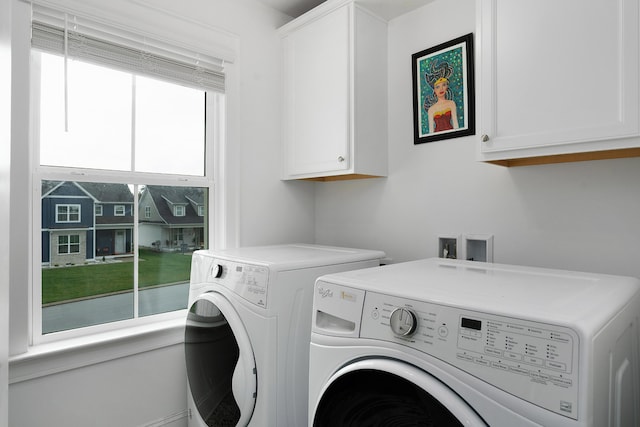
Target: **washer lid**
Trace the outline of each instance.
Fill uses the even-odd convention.
[[[208,250],[196,251],[196,253],[217,258],[240,262],[265,265],[275,270],[292,270],[319,266],[339,264],[369,260],[381,259],[385,257],[385,253],[381,251],[337,247],[309,244],[286,244],[280,245],[245,247],[213,251]]]
[[[636,278],[490,263],[432,258],[322,276],[321,280],[367,291],[373,291],[395,296],[421,300],[490,313],[572,325],[586,331],[596,331],[635,298],[640,298],[640,280]]]
[[[314,402],[315,406],[313,416],[315,427],[329,427],[335,425],[435,425],[481,427],[486,427],[485,423],[471,407],[454,392],[429,374],[407,363],[389,359],[366,359],[347,365],[332,375],[323,388],[318,402]]]

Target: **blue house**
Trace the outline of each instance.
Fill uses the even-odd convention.
[[[64,265],[84,263],[93,260],[97,257],[128,254],[132,253],[134,219],[133,212],[134,203],[133,195],[126,184],[83,183],[66,181],[42,181],[42,263],[52,265]]]

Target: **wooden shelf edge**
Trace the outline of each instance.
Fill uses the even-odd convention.
[[[501,160],[486,161],[484,162],[507,167],[513,167],[537,165],[561,163],[586,161],[636,157],[640,157],[640,148],[627,148],[625,149],[608,150],[591,152],[565,154],[544,156],[521,158]]]
[[[339,175],[322,177],[310,178],[301,178],[300,180],[320,182],[340,181],[349,180],[362,179],[379,178],[383,178],[384,176],[371,175],[359,174],[347,174],[345,175]]]

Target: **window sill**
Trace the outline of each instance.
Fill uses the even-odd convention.
[[[13,384],[116,359],[179,344],[184,342],[185,315],[174,319],[82,337],[48,343],[30,347],[26,353],[10,357],[9,364],[9,384]]]

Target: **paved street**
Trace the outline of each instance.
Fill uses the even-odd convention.
[[[126,293],[43,307],[42,311],[43,319],[43,334],[120,320],[133,318],[133,292]],[[189,283],[139,290],[139,315],[144,316],[186,308],[188,299]]]

